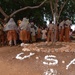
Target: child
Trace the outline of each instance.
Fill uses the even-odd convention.
[[[46,41],[47,39],[47,34],[46,36],[47,32],[47,31],[44,27],[41,32],[42,34],[42,41]]]

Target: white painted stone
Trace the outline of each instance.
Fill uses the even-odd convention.
[[[57,75],[57,70],[51,69],[47,70],[45,73],[44,71],[44,75]]]
[[[31,50],[27,48],[23,48],[22,51],[29,51]]]
[[[39,57],[36,57],[36,59],[39,59]]]
[[[44,59],[47,60],[44,64],[43,62],[44,65],[46,62],[46,65],[52,65],[53,66],[58,64],[58,59],[57,61],[56,56],[52,55],[46,55]]]
[[[66,67],[67,71],[69,67],[73,64],[75,64],[75,59],[73,59]]]
[[[63,65],[65,62],[66,61],[62,61]]]
[[[16,59],[23,60],[26,58],[29,58],[35,54],[35,53],[30,52],[30,54],[23,57],[20,56],[24,54],[23,52],[18,54],[17,53]]]

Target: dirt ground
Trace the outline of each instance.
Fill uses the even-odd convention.
[[[0,47],[0,75],[75,75],[75,53],[73,49],[71,53],[71,50],[69,53],[68,49],[69,50],[68,48],[66,52],[63,50],[64,51],[59,50],[59,48],[62,49],[63,47],[67,47],[65,46],[58,45],[58,49],[57,46],[55,46],[56,50],[50,45],[51,47],[50,49],[49,46],[46,42],[46,44],[40,43],[41,44],[36,44],[26,45],[24,47],[16,46],[9,47],[9,46],[4,47]],[[34,53],[35,54],[29,57],[25,58],[22,60],[16,58],[17,55],[21,53],[24,53],[20,55],[23,59],[24,56],[28,56],[30,53]],[[72,45],[68,43],[67,45],[70,46]],[[31,51],[26,51],[28,49]],[[75,46],[73,42],[72,44]],[[37,45],[37,49],[35,46]],[[68,69],[66,69],[67,67],[68,65]],[[58,61],[58,63],[55,62]],[[51,64],[51,65],[49,64],[50,62]],[[45,58],[48,57],[47,59]],[[33,49],[34,47],[34,51]]]

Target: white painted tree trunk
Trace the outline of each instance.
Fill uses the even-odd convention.
[[[53,14],[53,20],[55,26],[56,24],[56,13]]]
[[[53,16],[54,28],[54,38],[53,36],[54,40],[52,43],[54,44],[56,41],[56,31],[57,33],[56,24],[57,26],[56,21],[57,21],[56,17],[56,13],[54,13]]]

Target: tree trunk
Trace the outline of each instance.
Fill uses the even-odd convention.
[[[57,28],[56,30],[57,21],[56,16],[57,16],[55,12],[53,15],[53,16],[54,28],[54,39],[53,44],[55,44],[56,40],[56,34],[57,30],[56,32]]]
[[[58,8],[58,0],[53,1],[51,0],[50,1],[50,7],[52,12],[54,25],[54,30],[55,28],[54,32],[55,36],[54,34],[55,40],[51,43],[54,44],[56,40],[57,29],[57,25],[62,11],[64,7],[68,0],[65,0],[61,6],[59,11]]]

